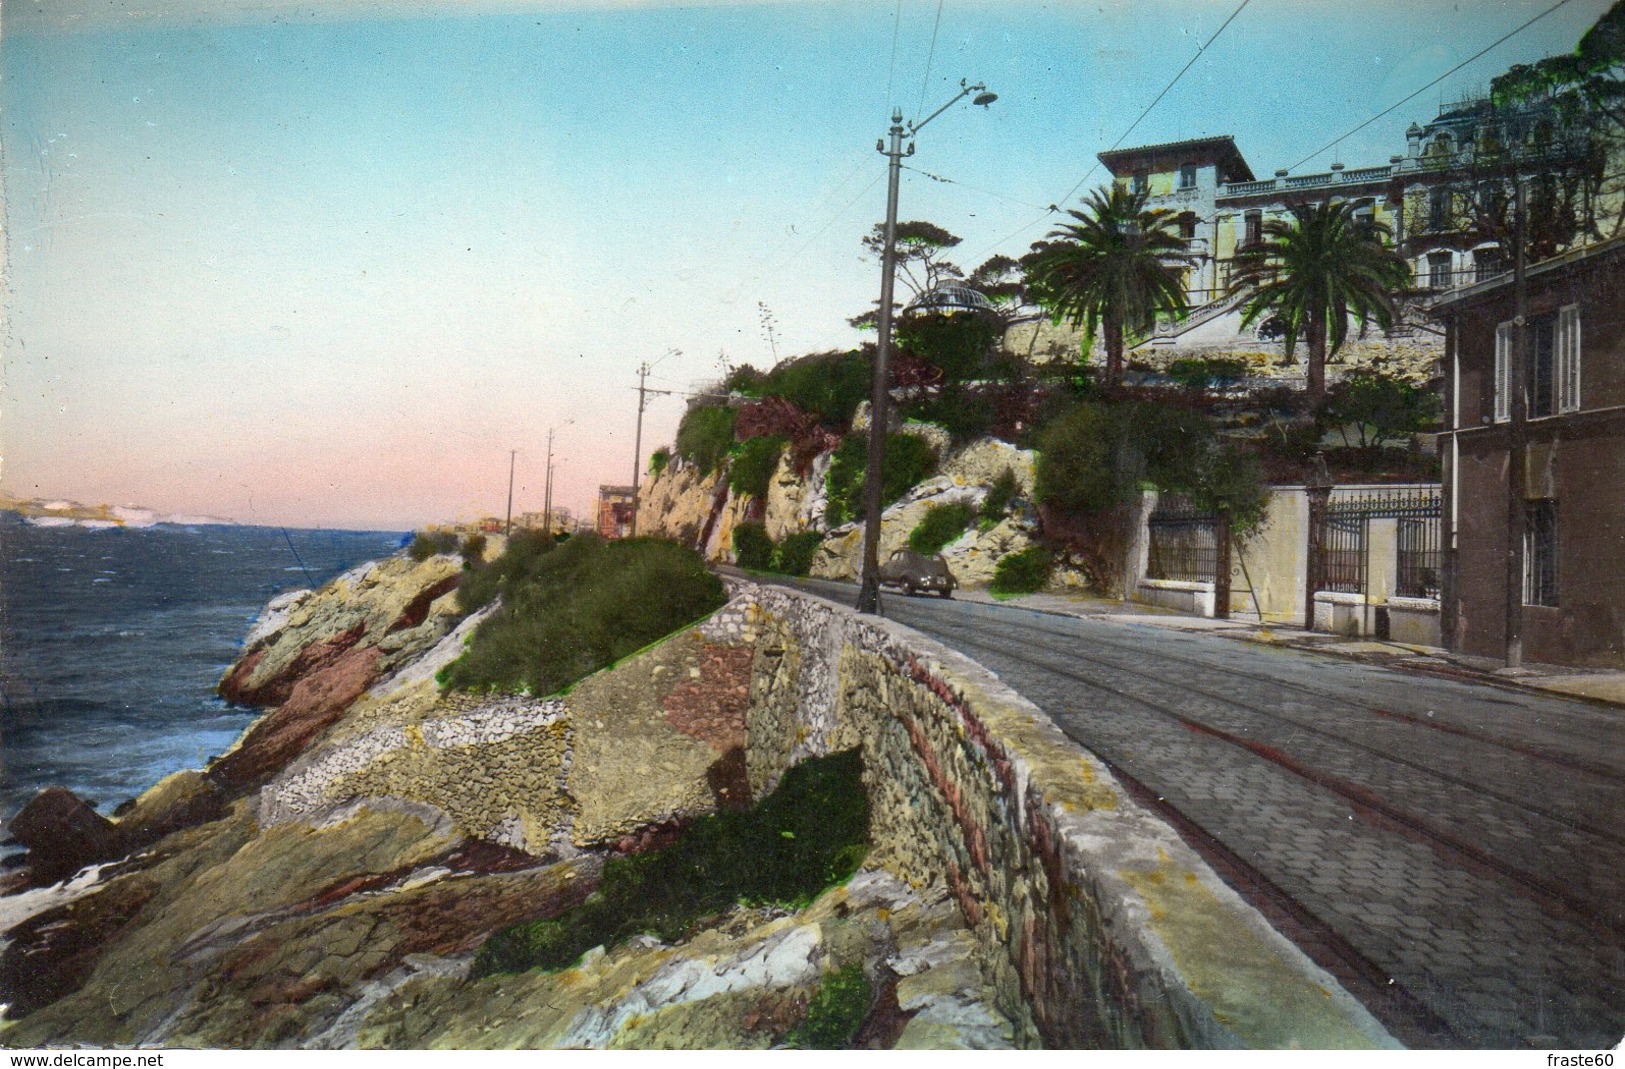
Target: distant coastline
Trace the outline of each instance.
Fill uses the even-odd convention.
[[[45,527],[126,528],[143,528],[166,524],[194,526],[201,525],[237,525],[235,520],[205,515],[171,514],[139,506],[123,505],[88,505],[65,499],[17,499],[0,495],[0,511],[14,512],[31,525]]]

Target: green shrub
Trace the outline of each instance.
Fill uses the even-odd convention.
[[[764,500],[787,441],[782,435],[764,435],[748,439],[739,446],[730,466],[729,488],[736,495],[745,495]]]
[[[415,533],[414,537],[408,548],[408,555],[413,561],[421,562],[437,554],[455,552],[459,546],[456,534],[449,531],[420,531]]]
[[[822,542],[823,534],[817,531],[807,531],[788,535],[775,548],[771,567],[773,571],[792,576],[806,576],[809,572],[817,551]]]
[[[540,968],[553,970],[571,967],[593,946],[612,947],[639,933],[651,933],[668,942],[686,937],[701,923],[739,902],[804,907],[830,886],[846,882],[857,870],[867,852],[869,809],[863,786],[860,751],[853,750],[803,762],[787,771],[776,790],[746,812],[720,811],[692,822],[664,849],[612,859],[605,866],[597,889],[580,905],[554,918],[517,924],[494,934],[477,952],[472,972],[475,977]]]
[[[734,429],[737,416],[736,410],[723,406],[710,405],[691,408],[684,416],[679,426],[674,447],[676,454],[690,461],[703,476],[716,470],[729,454],[734,444]]]
[[[989,487],[981,505],[978,515],[978,522],[981,530],[986,531],[997,525],[1004,517],[1019,488],[1019,483],[1014,471],[1007,466]]]
[[[898,347],[942,370],[948,383],[957,383],[980,378],[992,360],[1000,334],[998,319],[990,314],[926,314],[901,317],[896,323],[895,334]]]
[[[1053,562],[1051,552],[1040,546],[1031,546],[1024,550],[1002,557],[997,563],[988,589],[995,594],[1031,593],[1042,589],[1049,577]]]
[[[834,427],[846,427],[858,406],[870,396],[871,358],[862,350],[808,355],[781,363],[752,384],[750,395],[761,398],[777,397],[790,401],[803,410],[816,414],[823,425]]]
[[[496,573],[503,604],[477,628],[464,655],[441,672],[442,683],[457,689],[524,691],[541,696],[553,693],[715,610],[725,601],[721,581],[709,573],[698,554],[674,543],[645,538],[607,542],[593,535],[583,535],[538,552],[516,534],[504,556],[488,567],[465,573],[465,579]],[[512,561],[516,543],[522,548]]]
[[[909,548],[918,553],[929,556],[938,553],[946,546],[954,541],[967,529],[977,512],[969,505],[961,503],[932,505],[910,534],[908,540]]]
[[[996,421],[995,409],[988,399],[961,385],[951,384],[942,389],[934,396],[905,407],[905,413],[910,419],[941,426],[948,431],[954,443],[965,444],[990,433]]]
[[[659,476],[669,465],[671,455],[670,450],[663,447],[655,450],[650,456],[649,473],[653,476]]]
[[[1171,362],[1166,373],[1177,384],[1191,388],[1225,387],[1238,383],[1246,376],[1247,364],[1241,360],[1221,358],[1205,358],[1201,359],[1182,359]]]
[[[458,587],[459,608],[467,614],[489,604],[498,594],[529,582],[537,570],[541,558],[555,548],[555,540],[542,531],[522,530],[511,534],[502,555],[490,563],[465,561],[465,570]]]
[[[1208,454],[1215,448],[1216,434],[1210,419],[1199,411],[1145,402],[1079,404],[1046,428],[1039,436],[1036,495],[1039,500],[1074,515],[1105,510],[1127,502],[1147,484],[1165,491],[1195,491]]]
[[[488,542],[486,536],[482,533],[473,533],[463,539],[459,549],[465,568],[471,568],[483,563],[483,558]]]
[[[826,525],[832,527],[863,517],[863,489],[867,457],[867,435],[854,433],[847,436],[835,451],[827,479]],[[881,493],[883,507],[899,498],[934,472],[937,458],[929,443],[917,436],[895,433],[887,435]]]
[[[805,1049],[842,1049],[848,1047],[859,1031],[868,1015],[873,995],[872,986],[863,971],[861,964],[852,964],[825,975],[809,1003],[806,1018],[786,1036],[786,1043],[793,1047]]]
[[[767,570],[772,563],[775,546],[762,524],[754,522],[742,522],[734,528],[732,539],[737,565],[742,568],[759,571]]]

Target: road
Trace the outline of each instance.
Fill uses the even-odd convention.
[[[1412,1046],[1449,1048],[1614,1047],[1625,1029],[1625,710],[1150,625],[1046,615],[1011,607],[885,595],[884,615],[925,633],[984,665],[1048,713],[1069,736],[1106,762],[1134,795],[1161,812],[1230,882]],[[803,588],[851,605],[854,586],[810,581]]]

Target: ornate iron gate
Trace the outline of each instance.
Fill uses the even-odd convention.
[[[1219,553],[1217,531],[1217,516],[1196,510],[1184,497],[1170,495],[1161,499],[1148,519],[1149,549],[1146,577],[1154,579],[1212,583],[1216,577]]]
[[[1440,542],[1441,496],[1439,487],[1409,487],[1405,488],[1376,488],[1338,492],[1330,496],[1320,517],[1319,539],[1311,532],[1310,547],[1319,547],[1318,590],[1365,594],[1370,590],[1370,522],[1374,519],[1397,520],[1397,569],[1394,594],[1407,597],[1438,597],[1441,571]]]

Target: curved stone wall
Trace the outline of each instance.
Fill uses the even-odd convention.
[[[983,972],[1024,1045],[1062,1047],[1385,1047],[1398,1045],[1364,1008],[1233,892],[1165,823],[1129,799],[1104,766],[1067,739],[1043,712],[978,665],[906,628],[788,589],[764,587],[743,594],[757,638],[748,721],[747,769],[753,793],[769,789],[786,767],[802,758],[861,746],[872,807],[873,861],[915,886],[948,886],[980,943]]]

